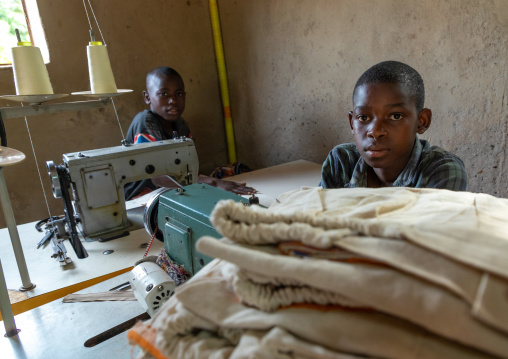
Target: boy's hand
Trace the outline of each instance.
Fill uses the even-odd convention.
[[[225,190],[236,194],[243,195],[249,195],[258,192],[254,188],[246,186],[246,183],[239,183],[232,181],[227,181],[220,179],[209,177],[203,175],[199,175],[198,179],[198,183],[203,183]]]
[[[220,179],[216,179],[216,187],[236,194],[243,195],[249,195],[256,192],[254,188],[246,186],[246,183],[239,183],[231,181],[225,181]]]

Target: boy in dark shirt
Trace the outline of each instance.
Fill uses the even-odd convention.
[[[431,110],[424,107],[424,87],[422,78],[411,66],[395,61],[387,61],[375,65],[366,71],[358,80],[353,91],[353,111],[349,112],[349,123],[356,143],[338,145],[330,152],[323,165],[320,185],[326,188],[381,187],[391,187],[439,188],[454,190],[466,190],[467,178],[463,162],[456,156],[436,146],[431,146],[427,141],[418,139],[416,134],[422,134],[430,127],[432,116]]]
[[[161,67],[153,70],[146,76],[146,89],[143,93],[145,101],[150,106],[150,110],[144,110],[136,115],[128,130],[126,141],[132,144],[170,139],[183,136],[192,138],[189,126],[181,116],[185,108],[185,99],[186,95],[182,78],[174,69],[167,67]],[[130,183],[125,186],[125,198],[128,200],[153,190],[159,187],[174,187],[175,183],[165,176],[160,176],[149,179]],[[197,182],[204,183],[239,194],[250,194],[255,191],[252,187],[245,187],[245,183],[237,183],[199,175]]]

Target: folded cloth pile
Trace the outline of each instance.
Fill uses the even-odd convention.
[[[303,188],[283,195],[271,208],[249,207],[230,201],[220,201],[211,216],[211,221],[224,238],[220,240],[203,236],[196,245],[198,250],[216,259],[182,287],[149,323],[138,325],[128,333],[131,342],[145,348],[143,356],[161,358],[481,358],[508,358],[508,200],[487,195],[443,190],[398,188],[325,190],[321,188]]]

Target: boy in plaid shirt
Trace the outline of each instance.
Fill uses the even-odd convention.
[[[390,187],[438,188],[453,190],[466,190],[467,178],[463,162],[457,156],[436,146],[431,146],[427,141],[418,139],[416,134],[422,134],[430,127],[432,116],[431,110],[424,107],[424,87],[422,78],[411,66],[395,61],[386,61],[373,66],[360,77],[355,86],[353,93],[353,109],[349,114],[350,127],[356,143],[338,145],[330,152],[323,165],[320,185],[325,188]]]

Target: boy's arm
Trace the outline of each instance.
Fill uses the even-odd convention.
[[[351,181],[351,177],[359,157],[356,151],[354,144],[343,144],[337,146],[330,151],[322,166],[320,186],[324,188],[342,188]]]
[[[319,186],[323,187],[324,188],[337,188],[336,182],[333,175],[336,172],[333,159],[330,153],[327,158],[325,160],[322,167],[321,176],[321,180]]]

